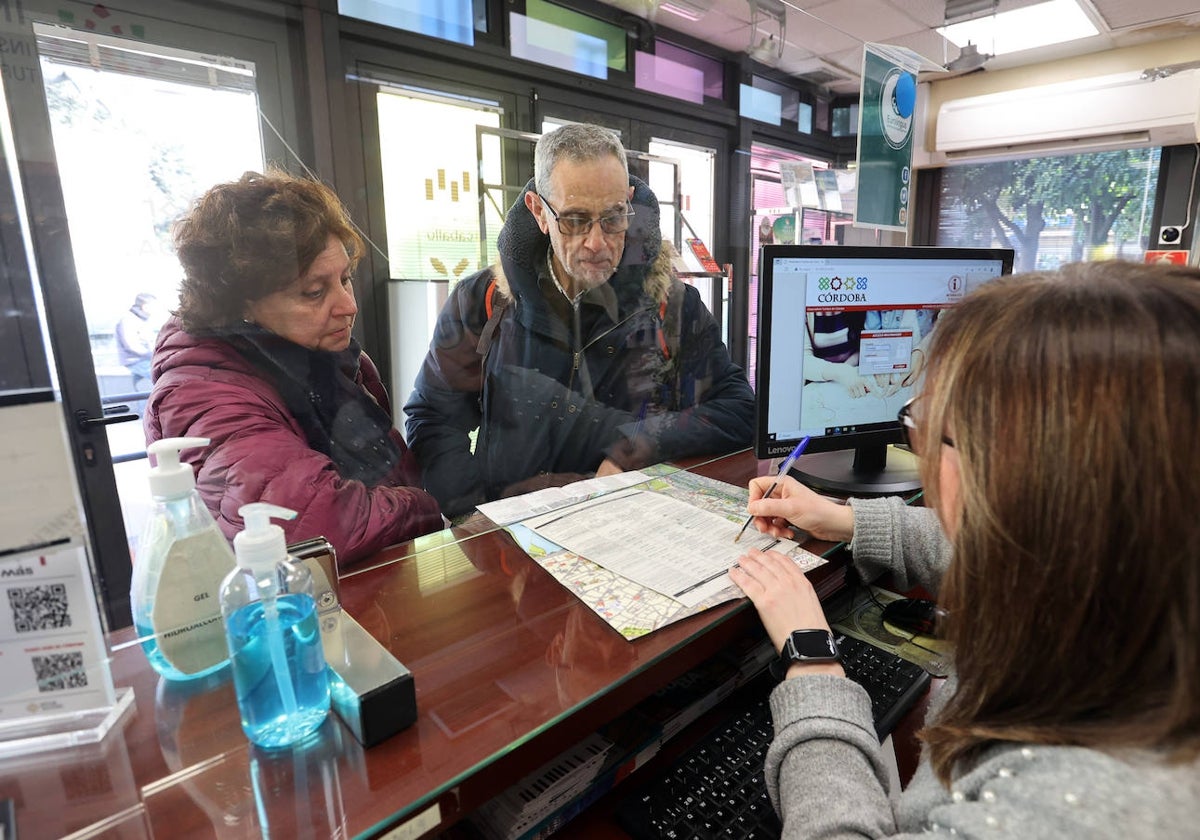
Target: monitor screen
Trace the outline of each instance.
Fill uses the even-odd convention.
[[[912,454],[889,446],[903,440],[896,412],[919,389],[928,341],[940,314],[979,284],[1012,271],[1012,249],[793,245],[763,245],[760,262],[756,394],[757,409],[756,456],[761,459],[785,456],[806,436],[810,442],[792,472],[807,484],[822,489],[852,493],[894,493],[920,487]]]

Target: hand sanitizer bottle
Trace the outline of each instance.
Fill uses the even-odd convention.
[[[167,438],[150,443],[148,453],[157,460],[148,477],[154,505],[139,542],[134,565],[130,597],[134,623],[145,653],[153,669],[169,680],[201,679],[229,664],[217,592],[222,580],[234,566],[234,554],[196,490],[192,467],[179,459],[180,450],[209,445],[207,438]]]
[[[295,518],[295,512],[266,503],[251,503],[238,509],[246,528],[234,538],[237,566],[221,584],[220,599],[243,731],[253,743],[267,748],[288,746],[319,729],[330,709],[330,693],[311,575],[305,566],[289,561],[283,529],[271,523],[270,518]]]

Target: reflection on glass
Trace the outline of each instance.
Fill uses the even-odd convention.
[[[338,10],[341,14],[470,46],[474,44],[474,30],[487,31],[486,16],[483,0],[338,0]]]
[[[513,13],[510,17],[510,47],[513,56],[560,69],[606,80],[608,76],[608,46],[605,41],[592,35],[576,31],[551,23]]]
[[[351,746],[340,722],[330,718],[320,731],[319,737],[289,749],[268,750],[255,746],[250,747],[250,777],[263,838],[342,838],[348,836],[338,763],[343,748]]]
[[[777,94],[748,85],[742,84],[740,88],[740,116],[775,125],[781,125],[782,97]]]
[[[680,47],[660,39],[655,39],[655,53],[658,57],[700,70],[703,75],[703,92],[705,96],[720,100],[724,100],[724,65],[719,60]]]
[[[853,136],[858,134],[859,112],[859,107],[856,103],[848,106],[836,107],[832,109],[832,136],[837,137]]]
[[[174,816],[170,811],[174,793],[181,788],[206,814],[219,838],[333,838],[346,836],[347,830],[338,759],[354,766],[361,764],[362,749],[346,734],[343,724],[331,715],[314,736],[292,748],[265,750],[248,744],[240,726],[232,682],[223,674],[185,683],[159,680],[155,701],[156,728],[162,755],[175,777],[145,788],[144,795],[152,823],[169,827]]]
[[[810,135],[813,131],[813,107],[809,104],[802,102],[798,103],[797,120],[797,127],[799,132]]]
[[[220,837],[258,837],[260,827],[249,785],[238,781],[246,778],[246,740],[240,725],[232,683],[227,670],[194,681],[178,682],[159,678],[155,699],[155,719],[159,745],[168,768],[179,775],[178,784],[205,813]],[[219,757],[225,758],[208,771],[180,772],[188,769],[201,767]],[[146,798],[148,809],[154,817],[156,803],[153,790]]]
[[[700,104],[704,102],[704,76],[703,71],[666,58],[643,52],[637,52],[635,62],[636,69],[635,80],[636,86],[641,89]]]

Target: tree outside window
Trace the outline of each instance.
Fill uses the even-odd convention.
[[[1141,260],[1150,239],[1150,224],[1161,149],[1150,148],[949,166],[942,175],[937,245],[976,247],[1012,247],[1016,254],[1014,270],[1054,269],[1067,262],[1113,259]]]

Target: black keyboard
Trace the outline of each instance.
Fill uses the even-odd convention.
[[[765,692],[760,688],[756,699],[741,708],[691,746],[650,786],[621,800],[615,813],[622,828],[637,840],[709,838],[778,838],[782,827],[767,797],[763,767],[767,748],[774,734]],[[837,640],[846,674],[866,688],[871,698],[876,731],[882,741],[927,689],[931,678],[923,669],[891,653],[840,633]]]

